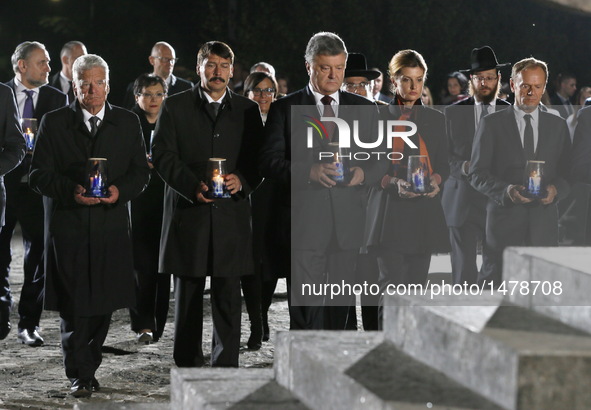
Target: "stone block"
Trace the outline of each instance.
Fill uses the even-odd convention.
[[[535,312],[519,306],[503,304],[500,298],[496,299],[497,307],[491,298],[486,298],[486,306],[431,306],[423,299],[395,296],[398,300],[385,308],[385,338],[411,357],[441,372],[471,390],[478,393],[504,408],[513,409],[529,409],[584,408],[591,400],[591,391],[588,387],[591,377],[591,337],[586,333]],[[563,374],[556,370],[568,368],[572,369]]]
[[[273,381],[273,369],[260,369],[200,368],[171,369],[171,409],[196,409],[219,410],[230,408],[236,410],[275,409],[300,410],[307,409],[285,389]]]
[[[286,387],[305,404],[312,409],[386,409],[415,410],[428,408],[465,409],[499,409],[500,407],[467,389],[440,372],[434,370],[407,355],[390,343],[383,343],[382,334],[377,332],[292,332],[288,335],[282,335],[277,350],[284,360],[276,362],[276,366],[289,366],[289,369],[276,369],[275,374],[286,376],[281,379],[290,383]],[[282,351],[285,347],[291,350],[287,355]]]
[[[510,248],[505,251],[504,258],[504,271],[503,276],[505,281],[518,281],[527,283],[529,288],[507,294],[506,297],[511,303],[528,308],[587,332],[591,333],[591,256],[590,248],[575,247],[569,248],[561,247],[559,248]]]

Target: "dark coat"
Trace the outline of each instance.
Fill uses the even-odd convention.
[[[480,210],[479,214],[484,212],[486,206],[487,198],[472,187],[467,176],[462,173],[462,167],[465,161],[470,161],[474,137],[476,130],[475,121],[474,98],[470,97],[444,108],[447,129],[450,176],[445,182],[442,195],[442,204],[448,226],[461,227],[467,219],[470,212],[474,209]],[[510,103],[497,98],[494,109],[498,111],[509,107]]]
[[[571,175],[573,182],[579,182],[587,184],[591,184],[591,108],[586,107],[579,111],[578,119],[573,140],[573,160],[571,170]]]
[[[25,140],[21,131],[19,123],[19,117],[14,96],[9,87],[0,83],[0,145],[1,149],[0,154],[0,226],[4,226],[4,220],[6,200],[6,195],[4,183],[4,176],[17,166],[23,159],[25,155]]]
[[[293,249],[326,249],[335,237],[340,248],[346,250],[359,249],[363,243],[364,224],[366,212],[366,190],[363,186],[326,188],[316,183],[308,183],[311,165],[318,162],[314,154],[315,150],[322,148],[322,142],[318,138],[314,138],[314,149],[307,148],[307,125],[304,119],[292,123],[292,106],[307,106],[312,117],[319,117],[313,94],[308,86],[303,89],[278,100],[272,104],[265,128],[265,142],[261,153],[260,168],[263,176],[276,181],[274,223],[270,225],[275,231],[276,246],[280,248],[283,255],[289,250],[290,227]],[[338,116],[344,118],[357,113],[350,106],[366,106],[372,109],[373,116],[360,125],[376,126],[372,129],[360,130],[360,137],[367,142],[375,140],[377,129],[377,108],[374,103],[360,96],[342,91],[339,96]],[[376,183],[386,170],[386,166],[377,161],[377,157],[372,156],[370,160],[356,162],[351,165],[360,166],[364,171],[366,184]],[[290,206],[293,219],[290,223]]]
[[[558,195],[552,204],[543,205],[536,201],[526,204],[514,204],[507,195],[509,185],[524,185],[524,169],[527,162],[513,108],[493,113],[483,118],[476,134],[473,147],[470,170],[470,180],[473,187],[488,197],[487,210],[487,242],[490,234],[491,243],[499,248],[511,244],[520,245],[523,238],[515,238],[514,227],[524,220],[533,216],[537,231],[542,237],[536,239],[536,244],[557,245],[557,232],[558,214],[556,206],[557,201],[567,196],[570,190],[568,179],[569,162],[571,157],[570,137],[566,123],[561,117],[539,110],[539,135],[535,159],[545,161],[544,174],[547,184],[552,184],[556,187]]]
[[[370,189],[370,208],[376,215],[371,219],[374,226],[368,226],[368,233],[367,245],[380,247],[392,248],[401,253],[415,254],[449,250],[449,242],[441,205],[441,195],[431,198],[422,197],[410,199],[404,199],[399,196],[397,186],[393,185],[383,189],[377,184]],[[427,148],[433,173],[438,173],[444,182],[449,174],[449,167],[447,159],[447,142],[444,116],[441,112],[417,103],[414,107],[414,111],[409,120],[416,124],[418,133],[410,137],[418,148],[419,142],[418,134],[422,137]],[[400,106],[392,104],[381,110],[383,120],[396,120],[400,118],[401,112]],[[400,164],[405,168],[408,162],[408,155],[417,155],[418,151],[405,146],[404,158]],[[406,180],[406,174],[397,176]],[[391,163],[388,159],[384,157],[383,162]]]
[[[129,210],[128,203],[143,191],[149,180],[149,169],[146,162],[146,154],[139,122],[136,115],[126,110],[107,104],[104,119],[94,140],[83,122],[82,108],[77,103],[48,114],[42,119],[31,167],[30,186],[44,197],[45,215],[46,259],[45,308],[82,316],[106,314],[120,308],[134,306],[135,296]],[[82,206],[73,201],[76,184],[85,185],[87,158],[99,157],[108,159],[109,185],[115,185],[119,190],[119,201],[112,205]]]
[[[57,73],[51,76],[50,76],[48,84],[58,90],[66,94],[68,100],[68,104],[70,104],[75,101],[75,96],[73,92],[73,87],[70,87],[70,89],[66,91],[61,88],[61,72],[57,72]]]
[[[165,184],[158,174],[155,169],[150,169],[150,182],[144,191],[136,198],[131,201],[132,232],[134,255],[134,264],[137,270],[144,272],[151,272],[159,265],[159,250],[163,217],[163,208]],[[155,124],[150,124],[147,120],[144,112],[137,105],[133,107],[132,111],[138,115],[142,129],[145,146],[149,148],[151,133],[155,128]]]
[[[191,89],[167,98],[162,106],[152,147],[154,165],[158,172],[171,189],[167,189],[165,196],[164,217],[160,258],[160,271],[179,276],[197,277],[212,276],[237,276],[253,273],[252,243],[250,221],[250,207],[247,197],[260,182],[256,164],[259,144],[263,130],[258,104],[228,90],[215,121],[206,110],[207,100],[199,83]],[[199,203],[196,198],[201,181],[206,181],[206,171],[208,159],[214,157],[226,158],[228,172],[236,174],[240,179],[243,190],[229,199],[218,199],[212,204]]]

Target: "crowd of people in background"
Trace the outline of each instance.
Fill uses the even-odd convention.
[[[209,277],[213,324],[211,366],[237,367],[239,363],[242,293],[251,325],[247,348],[256,350],[271,339],[268,315],[278,280],[286,277],[291,329],[358,330],[354,296],[308,299],[301,291],[305,284],[374,282],[382,292],[390,285],[425,285],[433,253],[451,253],[453,284],[496,287],[502,282],[502,251],[509,245],[555,246],[569,242],[566,222],[591,180],[591,109],[583,108],[591,98],[591,87],[578,87],[574,74],[560,73],[548,94],[549,69],[547,63],[530,57],[513,64],[509,79],[502,78],[502,67],[490,46],[475,47],[469,55],[470,67],[449,73],[441,92],[427,86],[429,69],[425,57],[415,50],[399,50],[390,58],[387,73],[371,67],[362,53],[349,52],[339,35],[324,32],[313,35],[305,50],[305,65],[310,82],[293,91],[290,82],[267,61],[253,64],[247,75],[239,74],[232,47],[220,41],[208,41],[197,51],[197,83],[175,76],[176,53],[172,45],[159,40],[147,57],[152,69],[130,82],[119,105],[109,103],[109,65],[77,40],[66,43],[60,53],[61,70],[50,77],[50,53],[41,42],[29,41],[17,45],[11,60],[15,76],[0,88],[0,168],[7,197],[0,235],[0,341],[11,332],[10,245],[17,223],[21,226],[24,248],[24,282],[18,306],[17,340],[32,348],[45,344],[39,325],[43,308],[59,311],[65,371],[74,397],[87,397],[101,388],[95,376],[113,310],[129,308],[131,329],[138,343],[156,343],[163,337],[173,282],[175,305],[174,360],[178,367],[203,367],[203,299]],[[292,121],[292,111],[300,108],[311,117],[347,117],[349,106],[364,110],[373,121],[412,121],[417,131],[407,139],[397,138],[387,150],[401,155],[386,159],[351,160],[346,178],[336,161],[320,161],[309,153],[338,146],[339,136],[334,127],[322,125],[326,135],[307,147],[306,129]],[[363,330],[381,330],[383,297],[365,294],[361,296]],[[103,195],[90,195],[86,164],[91,160],[108,160],[108,187]],[[542,195],[523,182],[527,161],[545,163]],[[409,156],[425,157],[423,191],[409,181]],[[362,124],[362,143],[372,143],[376,130]],[[23,118],[37,121],[38,131],[25,129]],[[27,146],[23,134],[35,136]],[[215,177],[223,176],[223,185],[215,185]]]

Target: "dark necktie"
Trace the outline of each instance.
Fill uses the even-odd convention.
[[[217,118],[218,112],[219,114],[219,109],[221,104],[218,102],[211,102],[208,106],[210,110],[210,113],[214,119]]]
[[[34,91],[30,90],[24,90],[23,92],[27,95],[24,105],[22,116],[22,118],[34,118],[34,112],[33,97]]]
[[[534,159],[535,154],[534,141],[534,137],[533,128],[531,122],[532,118],[530,114],[525,114],[524,118],[526,125],[524,132],[524,148],[526,159],[530,160]]]
[[[68,103],[70,104],[74,101],[75,97],[73,91],[72,81],[70,81],[68,82],[69,86],[69,89],[67,93],[68,97]]]
[[[90,126],[91,126],[90,133],[93,138],[96,135],[98,128],[97,124],[99,120],[100,119],[96,116],[92,116],[89,120]]]
[[[483,117],[489,114],[489,112],[488,110],[490,106],[490,104],[483,104],[482,107],[481,116],[480,114],[480,119],[481,121]]]
[[[333,100],[333,98],[327,95],[326,95],[321,98],[321,101],[324,106],[324,111],[322,117],[336,117],[331,103]],[[330,141],[335,141],[335,129],[336,125],[333,121],[328,121],[324,124],[328,133],[328,137]]]

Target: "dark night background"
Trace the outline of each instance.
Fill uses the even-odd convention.
[[[488,44],[495,49],[500,62],[515,62],[525,57],[533,56],[549,63],[551,81],[561,71],[575,72],[579,87],[591,84],[591,56],[589,44],[591,37],[591,17],[551,5],[545,1],[523,0],[420,0],[371,0],[303,0],[295,2],[260,0],[185,1],[125,0],[23,0],[16,2],[2,1],[0,7],[0,80],[4,82],[13,77],[9,56],[21,41],[34,40],[44,43],[51,54],[53,73],[60,71],[59,52],[62,45],[69,40],[79,40],[85,43],[89,51],[103,56],[111,68],[111,101],[118,104],[126,85],[140,73],[152,71],[147,59],[154,42],[161,40],[171,43],[180,59],[175,70],[187,68],[193,76],[197,50],[203,42],[216,39],[227,42],[245,67],[262,60],[274,64],[278,74],[290,77],[290,90],[300,89],[307,81],[303,57],[306,44],[312,34],[319,31],[334,31],[343,38],[350,52],[361,52],[367,55],[369,65],[386,69],[388,60],[400,49],[411,48],[423,54],[429,67],[428,84],[436,96],[443,85],[447,72],[468,68],[471,48]],[[504,80],[508,78],[509,71],[503,71]]]

